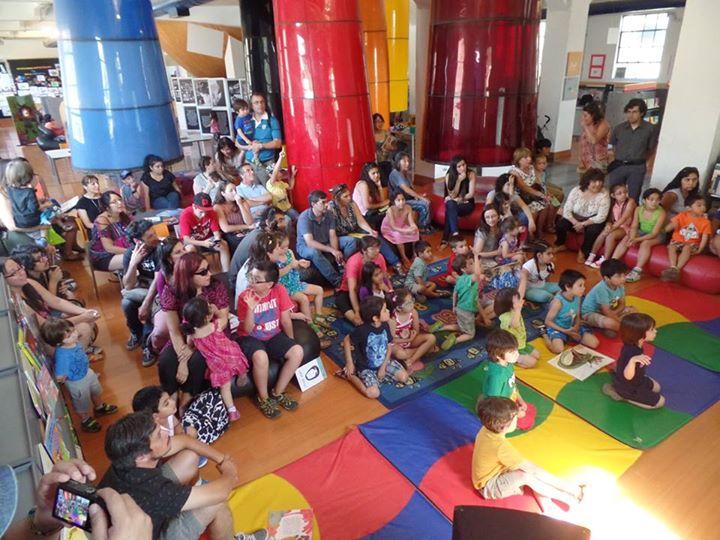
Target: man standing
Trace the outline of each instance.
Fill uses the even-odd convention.
[[[143,411],[125,416],[107,430],[105,442],[105,451],[112,464],[98,486],[112,488],[121,494],[128,494],[134,501],[152,520],[154,539],[197,539],[207,528],[212,539],[234,539],[233,520],[226,501],[230,493],[238,484],[237,468],[231,457],[184,434],[169,437],[154,420],[151,412]],[[200,485],[194,485],[197,478],[199,455],[215,462],[221,478]]]
[[[278,119],[267,111],[266,100],[264,94],[257,92],[253,92],[251,99],[253,126],[252,132],[245,131],[245,133],[252,141],[250,145],[239,145],[245,152],[246,161],[252,164],[256,174],[263,186],[267,183],[270,175],[268,171],[273,167],[278,151],[282,148],[281,129]]]
[[[297,240],[296,247],[298,255],[302,258],[310,260],[320,273],[335,288],[341,285],[342,277],[338,270],[339,266],[359,248],[357,238],[347,236],[339,240],[335,228],[335,219],[327,210],[327,195],[322,191],[316,190],[309,193],[309,201],[310,207],[300,214],[297,224]]]
[[[647,168],[646,163],[651,157],[657,147],[657,133],[653,125],[643,120],[647,107],[645,101],[635,97],[629,101],[624,109],[627,120],[614,128],[611,133],[610,144],[614,150],[614,160],[608,165],[609,179],[609,187],[624,182],[628,187],[629,195],[638,203]]]

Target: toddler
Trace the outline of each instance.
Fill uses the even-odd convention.
[[[692,256],[703,252],[707,245],[711,234],[711,226],[710,221],[705,215],[707,206],[704,198],[697,194],[691,194],[685,200],[687,210],[676,215],[666,227],[666,232],[674,232],[668,247],[668,255],[670,267],[662,271],[661,276],[662,281],[678,281],[681,269],[685,266]]]
[[[666,212],[661,205],[662,192],[655,188],[650,188],[643,193],[641,205],[636,208],[629,233],[622,240],[615,250],[614,258],[621,259],[630,247],[637,245],[638,249],[636,265],[627,276],[626,282],[634,282],[640,280],[643,268],[650,257],[652,248],[664,241],[664,235],[662,231],[665,220]]]
[[[497,259],[499,265],[521,262],[523,261],[523,255],[520,249],[519,235],[520,233],[520,223],[513,217],[507,217],[500,223],[500,231],[502,235],[499,245],[500,253]]]
[[[234,405],[231,391],[231,384],[233,376],[238,375],[240,385],[245,384],[248,367],[248,362],[243,352],[237,343],[229,339],[224,332],[225,320],[214,318],[215,313],[206,300],[200,297],[195,297],[186,303],[183,309],[183,329],[188,338],[188,344],[192,344],[203,356],[207,364],[209,380],[212,386],[220,389],[222,397],[227,409],[230,421],[237,421],[241,416]]]
[[[432,298],[445,297],[449,296],[447,291],[437,290],[437,284],[428,279],[428,265],[433,259],[432,249],[428,243],[422,240],[415,243],[415,248],[416,256],[411,266],[405,279],[405,288],[409,289],[416,297],[419,302],[425,302],[427,297]]]
[[[522,316],[522,309],[524,302],[515,288],[505,288],[498,291],[495,297],[494,304],[494,312],[498,316],[500,323],[500,328],[509,332],[516,338],[518,344],[519,356],[517,362],[521,367],[530,368],[535,366],[540,356],[540,352],[527,342],[527,335],[524,320]]]
[[[297,221],[299,213],[292,205],[289,195],[294,188],[297,171],[297,167],[293,165],[290,169],[290,174],[286,169],[282,169],[281,165],[286,155],[284,150],[281,150],[278,158],[274,165],[272,173],[266,185],[266,189],[272,196],[272,205],[286,213],[292,220]]]
[[[643,347],[645,343],[653,341],[657,333],[655,320],[648,315],[640,313],[632,313],[623,317],[620,323],[620,334],[623,344],[613,375],[612,383],[603,385],[604,393],[616,400],[625,400],[632,404],[642,408],[651,409],[662,408],[665,403],[665,398],[660,393],[661,388],[658,382],[646,375],[646,369],[651,363],[651,357],[644,354]]]
[[[529,301],[543,304],[551,301],[555,294],[560,290],[558,284],[554,282],[548,282],[547,280],[554,271],[554,250],[545,240],[536,240],[526,246],[526,249],[532,253],[533,257],[524,263],[521,270],[522,276],[527,283],[525,294],[525,298]]]
[[[392,284],[381,267],[372,261],[364,262],[361,271],[360,285],[358,291],[358,298],[361,303],[367,298],[373,296],[387,300],[392,295],[393,291]]]
[[[381,231],[384,238],[397,247],[404,269],[410,268],[410,261],[407,253],[405,244],[419,241],[419,229],[415,221],[413,210],[406,202],[405,194],[400,191],[395,196],[393,200],[393,204],[388,210],[381,224]],[[416,247],[416,254],[419,254]]]
[[[120,176],[122,180],[121,191],[121,195],[126,208],[133,215],[137,213],[146,211],[145,203],[146,199],[146,188],[145,184],[135,179],[130,171],[123,171]]]
[[[421,369],[425,366],[420,360],[423,356],[433,349],[436,343],[436,338],[433,334],[423,332],[420,326],[420,321],[418,313],[414,306],[414,299],[412,293],[406,289],[398,289],[395,293],[393,299],[394,309],[393,316],[389,319],[389,324],[393,338],[391,348],[393,357],[403,362],[410,374]]]
[[[635,214],[636,206],[635,200],[629,197],[628,189],[624,182],[611,187],[610,196],[613,202],[609,214],[609,221],[595,241],[584,264],[593,268],[598,268],[607,258],[619,258],[615,253],[616,248],[628,234]],[[603,254],[599,259],[595,260],[597,254],[604,244]]]
[[[603,280],[595,285],[586,296],[582,304],[582,318],[589,326],[602,329],[610,337],[614,337],[620,326],[620,320],[625,314],[635,312],[634,308],[626,306],[624,285],[628,269],[624,262],[617,259],[609,259],[600,264],[600,272]]]
[[[451,235],[448,241],[451,251],[450,256],[448,260],[446,273],[434,280],[441,286],[445,286],[449,285],[453,286],[456,282],[459,275],[453,268],[453,263],[457,256],[462,255],[467,255],[470,249],[466,240],[466,239],[456,232],[455,234]]]
[[[81,427],[83,431],[93,433],[101,430],[101,426],[91,413],[91,404],[94,405],[94,413],[99,416],[111,414],[117,411],[117,407],[106,403],[101,399],[102,389],[97,375],[89,366],[89,360],[78,340],[78,333],[73,324],[66,319],[50,318],[41,325],[41,335],[48,345],[55,348],[54,357],[56,381],[65,385],[70,394],[73,407],[81,419]]]
[[[576,270],[569,269],[562,272],[559,281],[560,292],[556,294],[550,305],[545,320],[547,331],[544,337],[547,345],[551,352],[556,353],[562,352],[566,342],[570,339],[592,348],[598,347],[598,340],[582,322],[581,315],[581,299],[585,291],[585,276]]]
[[[584,486],[568,484],[526,460],[506,439],[506,434],[516,430],[518,414],[518,405],[510,399],[503,397],[489,397],[478,402],[475,410],[483,424],[475,440],[472,461],[472,484],[485,499],[499,499],[522,494],[525,485],[542,497],[556,500],[571,505],[582,501]]]
[[[234,103],[237,108],[237,117],[235,121],[236,135],[236,143],[241,149],[246,150],[252,143],[252,137],[254,137],[254,121],[251,113],[249,104],[243,99],[234,100]],[[257,164],[259,160],[256,155]]]
[[[369,297],[361,304],[361,316],[363,323],[344,338],[343,342],[346,364],[344,368],[335,374],[350,381],[352,385],[366,397],[376,400],[380,395],[379,383],[387,378],[403,383],[407,381],[408,374],[399,362],[391,358],[391,348],[392,336],[388,322],[390,314],[384,300],[376,297]]]

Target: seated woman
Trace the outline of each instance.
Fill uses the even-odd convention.
[[[103,352],[98,348],[90,348],[97,332],[96,321],[101,317],[97,310],[84,308],[50,293],[47,289],[35,280],[28,278],[26,271],[20,260],[14,257],[6,258],[2,266],[2,272],[18,305],[23,304],[28,307],[37,318],[40,326],[50,317],[65,318],[74,324],[79,334],[79,341],[88,352],[97,354]]]
[[[447,247],[449,238],[459,230],[458,222],[460,217],[471,214],[475,207],[475,198],[474,200],[476,177],[475,171],[471,170],[463,156],[454,156],[444,180],[445,225],[440,248]]]
[[[699,172],[697,168],[693,167],[683,167],[673,179],[663,190],[661,205],[664,209],[666,213],[666,221],[669,222],[678,214],[685,210],[685,200],[691,195],[696,195],[699,191]]]
[[[515,186],[518,191],[520,196],[528,206],[533,215],[533,219],[539,226],[540,232],[544,228],[548,220],[550,201],[550,197],[536,177],[532,154],[530,150],[526,148],[517,148],[513,154],[513,165],[508,173],[515,178]]]
[[[233,183],[221,179],[218,183],[217,196],[213,199],[214,204],[213,208],[217,216],[219,225],[222,232],[222,236],[229,245],[230,253],[234,253],[240,243],[247,232],[254,228],[254,221],[252,215],[246,206],[237,204],[239,198],[236,192],[236,187]]]
[[[503,218],[503,213],[501,204],[497,204],[496,197],[496,193],[504,193],[510,204],[510,210],[513,216],[517,218],[522,226],[526,227],[530,234],[534,234],[536,230],[536,224],[531,210],[516,191],[516,178],[508,173],[504,173],[497,177],[494,189],[489,192],[486,197],[486,206],[495,203]]]
[[[564,249],[568,232],[572,230],[578,233],[584,233],[583,242],[577,257],[578,263],[583,263],[588,256],[596,239],[603,230],[610,208],[610,196],[604,186],[605,174],[601,169],[590,168],[582,175],[579,185],[572,189],[559,213],[561,217],[556,227],[556,248]]]
[[[165,348],[161,354],[158,362],[160,383],[164,391],[171,395],[177,394],[179,411],[183,411],[193,397],[201,392],[209,386],[205,376],[207,366],[203,356],[188,344],[181,330],[182,310],[187,301],[196,297],[204,298],[215,312],[215,317],[224,323],[224,327],[228,328],[229,301],[226,284],[211,275],[207,261],[199,253],[186,253],[175,264],[172,283],[166,283],[159,300],[161,309],[165,314],[171,342],[171,346]]]
[[[94,221],[102,211],[100,203],[100,199],[101,195],[99,179],[94,175],[84,175],[81,181],[84,190],[83,194],[78,201],[75,207],[76,214],[80,219],[88,232],[93,228]]]
[[[328,210],[335,219],[335,230],[341,246],[348,244],[352,238],[354,242],[353,254],[359,249],[359,236],[364,235],[379,237],[381,246],[381,252],[388,264],[399,269],[399,257],[387,241],[380,237],[378,232],[372,228],[365,219],[357,205],[352,199],[348,186],[344,184],[340,184],[331,190],[333,198],[328,206]]]
[[[240,168],[244,161],[244,154],[229,137],[221,137],[218,143],[217,150],[215,156],[216,172],[224,179],[237,185],[241,181]]]
[[[17,260],[20,260],[29,278],[38,282],[52,294],[82,306],[85,305],[77,299],[74,292],[78,284],[72,279],[68,273],[58,266],[51,266],[50,260],[46,252],[41,248],[35,245],[25,245],[16,247],[12,252],[12,256]]]
[[[377,163],[373,162],[369,162],[364,165],[359,179],[354,188],[353,192],[352,199],[357,206],[361,213],[374,230],[379,231],[386,212],[390,205],[390,201],[387,195],[387,191],[382,187],[381,180],[381,172]]]
[[[193,194],[206,193],[214,200],[219,192],[219,185],[221,178],[216,169],[216,164],[212,157],[206,156],[201,156],[200,163],[201,172],[194,177],[193,182]]]
[[[176,209],[180,207],[181,193],[180,188],[176,185],[175,177],[171,172],[166,169],[162,158],[152,154],[147,156],[144,161],[144,172],[140,180],[148,187],[145,195],[147,199],[145,202],[145,208],[158,210],[167,209]]]
[[[91,234],[89,257],[93,268],[97,270],[114,272],[123,269],[123,257],[130,244],[126,234],[127,227],[131,221],[125,211],[124,204],[120,195],[112,191],[107,191],[102,194],[100,201],[102,212],[95,221]]]

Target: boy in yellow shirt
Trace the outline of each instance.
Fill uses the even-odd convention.
[[[522,494],[524,486],[528,486],[540,496],[550,498],[564,503],[569,506],[582,501],[584,486],[568,484],[526,460],[506,439],[506,434],[515,430],[517,425],[518,405],[510,399],[502,397],[490,397],[477,402],[476,411],[483,425],[475,439],[472,463],[472,479],[473,485],[485,499],[499,499]]]
[[[289,174],[287,170],[281,168],[281,164],[286,155],[283,149],[279,155],[274,167],[272,173],[265,186],[267,190],[272,196],[272,205],[286,213],[292,220],[296,221],[300,213],[292,206],[289,194],[293,189],[295,184],[295,177],[297,173],[297,167],[293,165],[290,169]],[[283,179],[288,178],[287,182]]]

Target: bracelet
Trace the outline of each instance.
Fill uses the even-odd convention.
[[[36,508],[32,508],[28,513],[27,518],[29,525],[30,532],[35,536],[45,537],[58,532],[64,527],[60,523],[56,528],[48,530],[42,530],[36,525],[34,520],[36,515]]]

